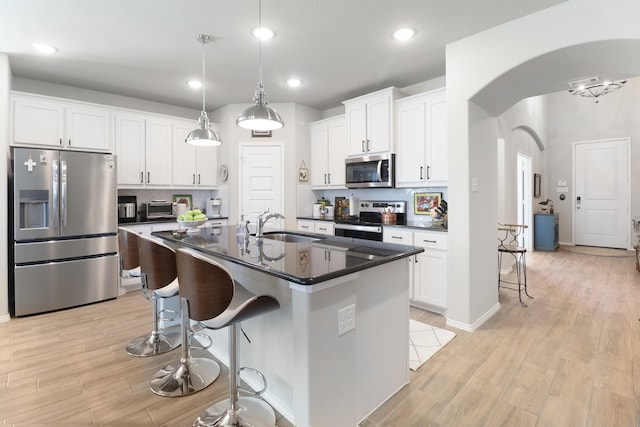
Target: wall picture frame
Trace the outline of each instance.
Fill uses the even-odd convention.
[[[304,161],[302,161],[301,166],[300,164],[298,179],[299,182],[303,182],[305,183],[309,181],[309,172]]]
[[[183,203],[187,205],[187,210],[189,210],[193,209],[193,205],[192,196],[191,194],[174,194],[173,197],[173,202],[176,203]]]
[[[442,198],[442,193],[437,192],[426,192],[422,193],[414,193],[414,215],[430,215],[435,208],[439,206]]]
[[[251,136],[254,138],[259,137],[272,137],[272,131],[270,130],[252,130],[251,132]]]

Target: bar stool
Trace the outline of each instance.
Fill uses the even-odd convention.
[[[191,339],[193,335],[190,325],[190,310],[201,312],[207,308],[196,307],[207,302],[203,300],[193,300],[189,302],[186,298],[180,297],[182,345],[180,358],[176,364],[171,364],[164,367],[155,374],[150,383],[150,389],[157,395],[168,397],[180,397],[195,393],[207,387],[217,379],[220,373],[220,365],[211,359],[191,357]],[[205,350],[213,343],[208,336],[202,335],[209,341],[209,345],[204,347],[193,347]]]
[[[142,235],[138,235],[138,245],[142,283],[142,289],[144,297],[152,301],[153,318],[152,329],[150,333],[133,339],[127,346],[126,350],[129,355],[144,357],[158,355],[172,350],[181,344],[180,327],[172,327],[159,330],[160,313],[158,311],[158,298],[169,298],[177,295],[179,290],[177,278],[174,250],[159,241]],[[165,313],[173,310],[164,310]]]
[[[120,265],[120,277],[122,277],[125,270],[139,270],[140,266],[138,244],[138,234],[126,228],[120,227],[118,229],[118,240],[120,259],[119,257]]]
[[[518,240],[528,227],[527,225],[511,224],[499,224],[498,230],[499,234],[498,238],[499,242],[498,247],[498,290],[502,287],[513,290],[517,290],[520,302],[523,307],[528,307],[522,300],[522,291],[524,290],[525,295],[532,299],[534,298],[528,294],[527,286],[526,265],[526,247],[520,245]],[[502,254],[509,254],[514,257],[516,270],[516,282],[512,282],[501,279]],[[517,285],[517,289],[506,286],[502,286],[501,283],[505,283]]]
[[[229,374],[229,399],[217,403],[205,410],[194,422],[193,426],[217,426],[221,427],[244,426],[275,426],[275,414],[271,406],[261,399],[253,397],[239,397],[238,342],[240,330],[237,323],[279,309],[279,303],[275,298],[265,295],[254,295],[234,280],[230,272],[224,267],[194,250],[180,248],[176,254],[178,274],[181,294],[189,308],[189,317],[204,327],[215,330],[229,326],[229,349],[230,353]],[[262,390],[251,394],[261,394],[266,388],[266,382]]]

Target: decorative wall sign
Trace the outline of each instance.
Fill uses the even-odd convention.
[[[220,165],[218,173],[219,173],[219,176],[222,182],[226,182],[228,178],[228,168],[227,166],[223,164],[224,165]]]
[[[308,182],[309,180],[309,172],[304,161],[302,161],[302,162],[299,169],[299,174],[298,178],[299,182]]]
[[[541,189],[541,175],[535,172],[534,177],[534,198],[538,198],[540,197]]]
[[[430,215],[433,210],[440,205],[442,197],[442,193],[414,193],[414,214],[419,215]]]

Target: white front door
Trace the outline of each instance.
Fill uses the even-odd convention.
[[[574,144],[574,208],[575,244],[592,246],[616,248],[629,248],[630,221],[629,212],[630,191],[629,176],[629,138],[611,140],[578,142]]]
[[[256,224],[258,215],[268,209],[272,212],[284,214],[283,152],[282,144],[259,145],[247,144],[241,144],[240,151],[240,175],[241,201],[240,213],[253,224]],[[267,224],[271,228],[284,228],[282,220],[272,220]]]

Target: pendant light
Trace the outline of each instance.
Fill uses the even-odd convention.
[[[198,123],[199,127],[188,134],[185,140],[187,144],[202,146],[217,146],[222,144],[222,142],[214,130],[210,128],[209,120],[206,112],[205,105],[206,84],[205,81],[205,44],[210,42],[214,39],[211,35],[199,34],[196,38],[202,45],[202,111]]]
[[[236,124],[240,127],[251,130],[266,131],[278,129],[284,126],[284,122],[275,109],[269,106],[265,94],[262,79],[262,56],[261,41],[259,38],[259,79],[253,100],[254,104],[247,108],[240,114],[236,120]],[[261,0],[259,0],[259,28],[262,28],[261,19]]]

